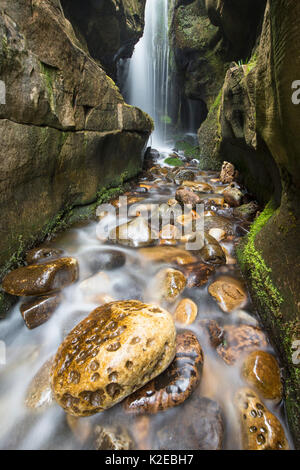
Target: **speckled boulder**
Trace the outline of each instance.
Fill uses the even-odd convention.
[[[8,273],[3,280],[2,285],[3,290],[10,294],[18,296],[27,296],[44,294],[59,290],[71,284],[77,280],[78,276],[78,264],[76,258],[61,258],[44,264],[24,266]]]
[[[236,395],[235,400],[239,416],[242,434],[242,444],[244,450],[288,450],[289,446],[282,426],[278,419],[271,413],[261,401],[258,395],[252,389],[243,388],[238,391]]]
[[[56,401],[63,407],[66,412],[75,416],[87,416],[102,411],[111,407],[164,371],[173,360],[175,353],[175,326],[171,315],[165,310],[153,305],[147,305],[138,301],[130,301],[112,302],[96,309],[73,329],[60,346],[55,356],[52,371],[52,388]]]
[[[274,356],[264,351],[254,351],[248,355],[243,364],[242,372],[245,380],[257,390],[263,398],[280,401],[282,397],[282,385],[280,375],[280,370],[277,362]]]
[[[191,395],[199,383],[201,379],[203,363],[203,351],[194,333],[190,331],[185,331],[177,335],[176,344],[176,352],[175,359],[167,370],[162,374],[131,395],[125,400],[124,405],[125,410],[132,413],[141,414],[145,413],[149,414],[153,414],[181,404]]]

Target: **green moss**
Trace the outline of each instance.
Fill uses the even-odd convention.
[[[252,287],[261,304],[276,316],[280,318],[280,306],[283,302],[283,298],[278,290],[274,285],[270,275],[272,271],[266,264],[261,254],[255,247],[255,240],[257,235],[270,218],[275,214],[274,204],[271,200],[267,205],[262,213],[253,224],[244,246],[239,246],[237,250],[238,259],[243,270],[247,272]]]
[[[47,89],[50,106],[52,111],[56,110],[55,109],[55,99],[53,90],[56,74],[56,70],[52,67],[51,67],[44,63],[40,62],[40,67],[41,73],[44,79],[45,84]]]
[[[182,160],[181,160],[178,158],[173,157],[169,157],[165,159],[164,162],[165,163],[172,166],[181,166],[183,165]]]

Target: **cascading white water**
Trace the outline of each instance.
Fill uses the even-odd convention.
[[[168,115],[169,93],[169,52],[170,54],[168,27],[169,0],[147,0],[145,14],[145,28],[143,36],[136,46],[132,57],[129,61],[129,67],[128,74],[125,86],[125,93],[129,103],[138,107],[149,114],[154,119],[155,125],[155,130],[152,136],[152,145],[162,147],[166,145],[167,135],[167,125],[170,120]]]

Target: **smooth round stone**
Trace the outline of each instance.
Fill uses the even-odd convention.
[[[208,234],[218,241],[219,242],[226,238],[226,233],[223,229],[217,228],[213,228],[209,230]]]
[[[263,332],[258,328],[248,325],[242,325],[238,326],[232,325],[226,325],[224,328],[223,344],[217,347],[217,352],[222,359],[228,364],[231,365],[241,358],[242,355],[252,352],[254,350],[265,348],[267,347],[267,341]]]
[[[238,412],[242,435],[242,445],[244,450],[289,450],[289,445],[284,430],[279,420],[267,408],[261,401],[258,395],[252,389],[243,388],[238,391],[235,398],[235,402]]]
[[[211,275],[214,273],[215,269],[214,267],[203,263],[196,263],[194,264],[184,265],[179,269],[183,272],[187,279],[187,287],[190,288],[197,287],[201,287],[207,283]]]
[[[207,183],[203,182],[187,181],[183,181],[181,185],[181,186],[185,187],[190,188],[194,191],[204,193],[208,193],[213,192],[213,187]]]
[[[196,304],[190,299],[182,299],[177,306],[174,314],[174,318],[176,322],[186,325],[188,325],[192,324],[195,320],[197,316],[198,312],[198,308]]]
[[[243,284],[243,283],[236,279],[228,276],[222,276],[211,284],[208,289],[209,294],[216,299],[220,307],[224,312],[229,313],[239,308],[243,307],[247,300],[247,293]]]
[[[154,241],[153,235],[149,226],[147,222],[144,218],[140,216],[127,223],[121,225],[111,231],[109,235],[110,240],[116,241],[122,245],[134,247],[136,248],[139,247],[153,245]]]
[[[203,262],[215,265],[220,265],[226,263],[226,256],[221,246],[216,239],[215,239],[207,233],[204,234],[204,247],[198,252],[201,257]]]
[[[199,397],[194,394],[189,400],[176,410],[176,412],[165,419],[163,423],[159,422],[155,431],[155,438],[154,449],[161,450],[220,450],[222,446],[224,434],[224,425],[221,407],[215,402],[205,397]]]
[[[48,247],[40,247],[31,250],[27,252],[26,256],[26,260],[27,264],[36,264],[42,262],[47,262],[50,260],[56,259],[61,257],[64,253],[64,251],[60,249],[56,249]]]
[[[145,259],[149,261],[166,263],[171,264],[184,265],[193,263],[197,261],[197,257],[192,255],[193,254],[181,248],[171,247],[155,247],[151,248],[143,248],[138,251]]]
[[[65,339],[56,353],[52,370],[52,388],[55,400],[68,413],[75,416],[88,416],[110,408],[163,372],[172,361],[175,355],[175,342],[176,332],[172,316],[166,311],[154,305],[147,305],[134,299],[130,301],[112,302],[96,309],[73,329]]]
[[[175,197],[178,202],[182,205],[189,205],[195,209],[196,205],[201,203],[201,198],[195,193],[191,190],[186,188],[181,188],[176,191]]]
[[[179,238],[179,232],[178,228],[171,224],[168,224],[164,226],[163,225],[162,229],[159,234],[160,239],[167,240],[175,240]]]
[[[10,294],[18,296],[28,296],[44,294],[59,290],[75,282],[78,277],[78,264],[76,258],[61,258],[44,264],[34,265],[30,265],[25,267],[21,267],[7,274],[3,280],[2,285],[3,290]]]
[[[84,262],[86,270],[90,275],[94,274],[99,271],[116,269],[122,267],[126,261],[126,257],[124,253],[118,250],[109,249],[105,250],[91,250],[84,253]]]
[[[263,398],[280,401],[282,397],[282,386],[279,366],[274,356],[264,351],[253,351],[245,360],[243,364],[242,371],[243,376],[247,382],[255,388]]]
[[[31,381],[27,389],[25,399],[25,407],[36,410],[44,408],[48,406],[52,403],[52,393],[50,379],[50,372],[53,362],[53,357],[43,364]]]
[[[176,340],[176,352],[175,359],[165,372],[131,395],[126,399],[123,405],[125,410],[130,413],[141,414],[154,414],[182,404],[193,392],[198,385],[201,379],[203,364],[203,351],[194,333],[190,331],[186,331],[178,334]]]
[[[35,298],[21,304],[20,309],[23,318],[26,325],[29,329],[33,329],[43,324],[49,320],[53,314],[60,304],[62,299],[62,295],[54,293],[54,294],[47,295]]]
[[[99,426],[95,426],[94,433],[94,446],[95,450],[113,450],[117,451],[128,450],[132,450],[135,448],[135,444],[132,438],[127,429],[123,426],[101,426],[97,425]]]
[[[160,298],[168,302],[173,302],[182,293],[186,286],[187,281],[184,275],[181,271],[170,268],[166,268],[161,270],[156,276],[154,283]]]

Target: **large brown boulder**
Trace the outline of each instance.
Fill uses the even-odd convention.
[[[0,104],[1,176],[0,189],[1,229],[0,278],[7,263],[11,265],[24,250],[49,233],[72,207],[95,202],[107,187],[116,186],[137,173],[141,169],[144,147],[152,127],[152,122],[142,111],[126,104],[117,87],[95,60],[90,56],[76,36],[70,23],[65,17],[59,0],[37,1],[33,3],[23,0],[4,0],[0,15],[0,77],[6,88],[5,104]]]

